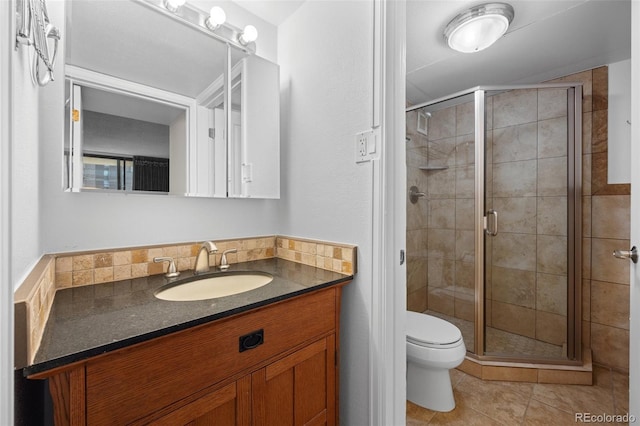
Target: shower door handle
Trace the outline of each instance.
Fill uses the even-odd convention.
[[[498,213],[496,210],[490,209],[492,210],[488,210],[486,218],[486,226],[485,233],[491,236],[497,236],[498,232]],[[492,225],[490,228],[489,223],[489,216],[493,217]]]

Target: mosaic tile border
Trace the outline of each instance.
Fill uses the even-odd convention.
[[[169,263],[153,263],[154,257],[172,257],[179,271],[193,269],[201,243],[190,242],[174,245],[166,245],[60,254],[55,256],[55,288],[64,288],[96,284],[155,275],[165,273]],[[210,265],[218,265],[223,251],[233,248],[237,249],[237,253],[227,254],[229,264],[277,257],[303,264],[350,275],[355,272],[356,247],[352,245],[312,240],[295,237],[268,236],[263,237],[222,240],[215,240],[218,252],[210,255]]]
[[[51,255],[44,255],[14,294],[14,323],[15,327],[14,338],[14,348],[15,366],[19,368],[25,366],[32,361],[39,346],[51,308],[56,290],[55,283],[55,257]]]
[[[349,275],[356,273],[357,246],[332,243],[291,237],[280,236],[276,238],[276,257],[324,269]]]

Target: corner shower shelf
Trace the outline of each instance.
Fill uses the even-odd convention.
[[[421,170],[428,171],[441,170],[445,170],[449,168],[448,166],[432,166],[426,165],[428,166],[420,166],[419,169]]]

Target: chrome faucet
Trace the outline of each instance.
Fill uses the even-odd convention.
[[[201,246],[196,259],[194,271],[194,275],[197,275],[209,272],[210,265],[209,264],[209,254],[217,252],[217,248],[215,244],[211,241],[205,241]]]
[[[236,253],[238,249],[234,248],[231,248],[233,249],[225,250],[222,254],[220,264],[218,267],[221,270],[225,270],[229,268],[230,266],[228,263],[226,255],[229,253]]]

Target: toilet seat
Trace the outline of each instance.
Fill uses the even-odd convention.
[[[458,346],[462,340],[462,335],[459,329],[454,325],[446,321],[436,317],[425,314],[409,311],[407,311],[407,341],[416,345],[427,347],[444,348]]]

